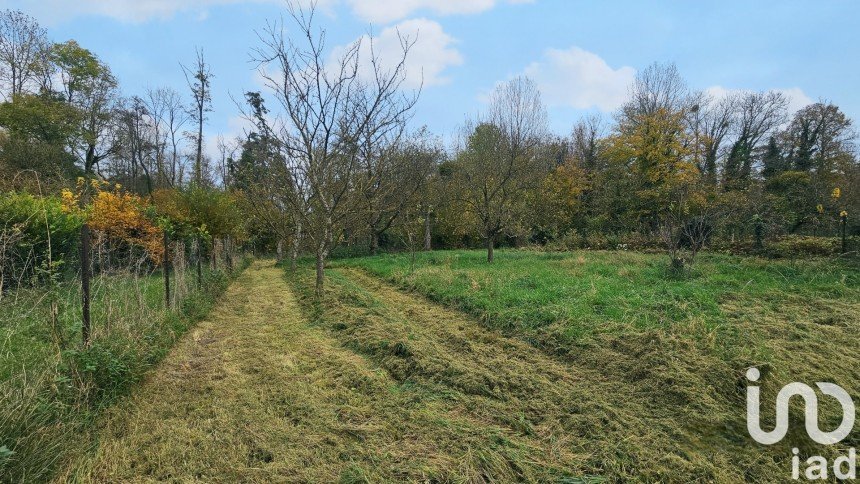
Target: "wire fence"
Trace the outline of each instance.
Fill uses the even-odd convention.
[[[129,388],[197,318],[203,317],[218,292],[226,288],[232,268],[241,268],[246,261],[229,240],[169,236],[166,232],[160,234],[161,250],[135,245],[112,235],[110,231],[74,227],[70,236],[57,226],[41,221],[38,213],[27,220],[0,224],[0,409],[0,482],[28,482],[45,480],[68,453],[68,447],[78,441],[90,415]]]

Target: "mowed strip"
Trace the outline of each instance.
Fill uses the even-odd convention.
[[[459,454],[451,442],[438,441],[448,454],[462,460],[459,469],[467,469],[492,481],[563,481],[589,482],[591,477],[602,477],[612,481],[642,480],[683,481],[689,476],[702,481],[742,481],[744,467],[731,465],[731,452],[691,452],[704,429],[691,429],[664,415],[672,409],[656,408],[649,395],[618,383],[596,368],[552,356],[524,341],[489,330],[471,317],[413,294],[407,294],[357,269],[337,268],[329,272],[325,302],[320,308],[313,304],[309,288],[312,278],[309,270],[296,280],[294,287],[302,296],[303,306],[346,347],[369,358],[423,401],[444,400],[457,412],[496,431],[474,446],[486,457],[480,462]],[[443,479],[460,480],[463,476],[455,472],[442,474]]]
[[[97,451],[58,479],[90,482],[317,482],[383,480],[424,480],[433,476],[456,475],[469,481],[484,481],[481,462],[494,457],[485,451],[504,438],[500,429],[489,426],[445,399],[421,399],[392,379],[389,374],[328,336],[323,329],[308,326],[280,270],[267,263],[256,263],[236,281],[210,316],[178,344],[156,372],[128,400],[108,412]],[[527,439],[511,448],[522,453],[538,455],[537,449],[529,449]]]

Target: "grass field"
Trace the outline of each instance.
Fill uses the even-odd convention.
[[[571,374],[587,371],[594,376],[594,399],[606,403],[594,418],[606,422],[583,437],[597,457],[583,464],[583,473],[622,478],[630,477],[732,480],[738,478],[773,479],[786,474],[792,445],[809,454],[826,454],[838,449],[823,449],[808,440],[802,430],[772,448],[755,445],[745,431],[745,370],[752,365],[763,370],[763,401],[772,402],[777,390],[790,381],[834,381],[853,395],[860,393],[860,344],[855,336],[860,328],[860,272],[855,265],[829,260],[786,262],[705,254],[692,273],[680,277],[667,271],[666,257],[626,252],[541,253],[520,251],[501,252],[494,265],[485,264],[483,252],[456,251],[419,254],[413,272],[408,254],[342,260],[334,264],[334,279],[357,268],[442,304],[471,314],[488,330],[525,341],[548,356],[569,366]],[[821,428],[834,428],[841,417],[838,406],[824,404]],[[793,429],[802,428],[802,407],[792,409]],[[346,305],[357,296],[340,295]],[[615,425],[629,426],[622,432],[613,431]],[[856,436],[842,443],[856,446]]]
[[[666,272],[667,259],[658,255],[600,252],[553,254],[502,250],[491,267],[477,251],[421,253],[413,272],[408,256],[394,255],[334,261],[328,269],[324,299],[314,298],[314,267],[308,260],[294,274],[260,260],[244,273],[220,300],[211,314],[185,337],[132,396],[110,409],[102,422],[97,447],[63,470],[57,479],[87,482],[491,482],[777,482],[789,479],[793,446],[805,455],[834,457],[859,444],[855,433],[839,445],[823,448],[809,440],[804,431],[801,406],[795,400],[789,436],[776,446],[755,445],[745,429],[745,370],[753,365],[762,370],[763,427],[773,426],[772,403],[778,388],[790,381],[834,381],[856,396],[860,391],[860,355],[856,335],[860,326],[860,291],[857,268],[842,261],[782,262],[704,255],[694,272],[681,277]],[[832,429],[841,420],[841,409],[830,399],[821,399],[821,428]]]

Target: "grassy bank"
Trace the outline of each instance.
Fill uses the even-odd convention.
[[[93,332],[91,346],[84,348],[80,342],[80,286],[72,282],[49,289],[27,290],[5,296],[0,309],[0,478],[1,482],[38,482],[47,480],[59,464],[70,455],[88,447],[87,432],[97,415],[142,378],[148,368],[161,359],[176,339],[208,312],[217,296],[225,290],[232,276],[222,271],[206,271],[202,289],[193,289],[194,281],[172,281],[181,290],[174,299],[174,311],[164,309],[163,281],[160,273],[136,275],[130,273],[101,276],[94,281],[92,310]],[[52,317],[52,306],[57,308]]]
[[[800,447],[802,455],[834,455],[844,447],[857,446],[856,435],[835,447],[823,448],[809,441],[803,430],[802,405],[792,409],[792,433],[776,447],[757,446],[747,434],[745,424],[745,370],[752,365],[762,369],[763,402],[772,402],[778,389],[790,381],[833,381],[853,395],[860,394],[860,343],[855,337],[860,326],[860,273],[855,265],[826,259],[797,262],[703,255],[692,273],[679,277],[666,271],[666,257],[624,252],[581,252],[552,254],[510,251],[501,252],[494,265],[485,264],[482,252],[456,251],[419,254],[414,272],[408,255],[393,255],[337,261],[331,279],[336,287],[340,272],[356,267],[436,301],[469,313],[488,330],[527,342],[546,356],[567,365],[571,373],[596,375],[593,385],[595,402],[601,402],[592,433],[581,432],[576,435],[589,441],[595,457],[583,463],[582,472],[618,479],[638,478],[675,480],[712,479],[774,480],[790,475],[791,446]],[[825,398],[821,412],[822,428],[834,428],[842,418],[839,407]],[[338,295],[343,304],[366,305],[359,296]],[[349,329],[356,317],[340,316],[343,326]],[[764,411],[765,428],[772,424],[772,412]],[[541,402],[543,389],[538,387],[534,397]],[[615,429],[616,424],[629,426],[629,432]]]

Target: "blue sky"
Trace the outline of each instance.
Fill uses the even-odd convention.
[[[328,31],[330,47],[345,45],[372,31],[384,55],[396,26],[400,31],[419,35],[409,73],[416,80],[422,73],[425,85],[414,121],[447,138],[465,118],[481,112],[487,94],[498,83],[524,72],[537,81],[549,109],[551,128],[561,135],[586,112],[610,113],[619,105],[635,72],[655,61],[674,61],[692,88],[718,93],[738,89],[780,89],[792,98],[794,108],[821,98],[836,102],[851,118],[860,115],[860,101],[854,91],[860,86],[860,1],[701,1],[457,0],[321,0],[320,22]],[[255,32],[269,19],[278,19],[284,12],[285,0],[0,0],[1,7],[20,9],[38,18],[57,42],[73,38],[108,62],[120,80],[125,95],[142,94],[146,87],[172,86],[184,94],[187,90],[179,62],[192,63],[195,46],[202,46],[216,76],[213,86],[213,110],[207,130],[211,141],[217,132],[233,137],[243,130],[232,96],[240,99],[244,91],[262,89],[248,55],[258,43]]]

